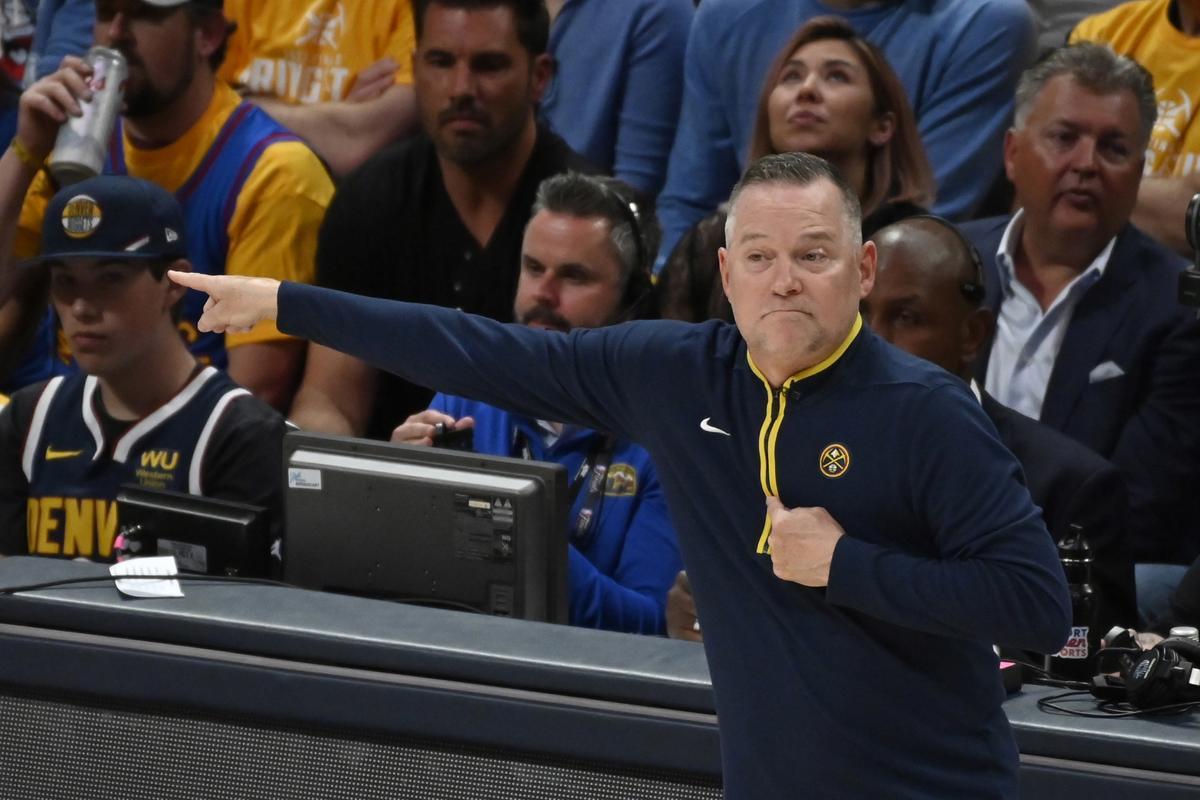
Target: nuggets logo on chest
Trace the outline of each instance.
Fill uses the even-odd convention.
[[[851,456],[849,450],[843,445],[839,443],[833,443],[826,446],[821,453],[819,461],[819,468],[822,475],[828,478],[839,478],[849,470],[851,463]]]

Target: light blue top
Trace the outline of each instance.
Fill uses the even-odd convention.
[[[997,316],[996,329],[987,368],[986,389],[1001,403],[1034,419],[1040,419],[1045,395],[1058,354],[1075,309],[1084,294],[1102,277],[1115,243],[1115,238],[1109,242],[1088,267],[1062,289],[1049,307],[1044,310],[1029,289],[1016,278],[1014,260],[1023,227],[1023,211],[1017,211],[1000,240],[996,261],[1001,281],[1002,299]]]
[[[686,54],[683,102],[666,183],[657,208],[664,232],[658,270],[674,245],[689,228],[723,202],[744,167],[759,94],[771,62],[793,33],[807,20],[816,15],[837,14],[846,18],[861,35],[882,48],[906,89],[939,187],[935,212],[956,219],[968,218],[985,196],[1000,168],[1002,136],[1010,122],[1016,81],[1035,49],[1035,32],[1030,12],[1024,0],[908,0],[852,11],[837,11],[816,0],[703,0],[696,13]]]
[[[585,158],[652,197],[662,189],[678,117],[683,78],[683,58],[694,9],[692,0],[567,0],[554,22],[548,46],[557,63],[557,74],[542,102],[541,112],[554,131]]]

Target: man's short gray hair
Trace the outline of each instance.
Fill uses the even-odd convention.
[[[725,227],[726,247],[731,246],[738,199],[743,191],[752,186],[763,184],[782,184],[804,187],[825,179],[837,188],[841,197],[845,220],[848,227],[852,244],[857,247],[862,245],[861,229],[862,221],[861,205],[857,193],[834,166],[821,157],[802,151],[767,155],[750,164],[732,191],[729,202],[729,210]]]
[[[1124,91],[1132,93],[1137,102],[1142,124],[1143,148],[1148,142],[1157,118],[1157,105],[1152,75],[1135,60],[1116,53],[1106,46],[1088,42],[1083,42],[1056,49],[1022,74],[1016,92],[1015,126],[1023,128],[1034,103],[1048,81],[1061,75],[1067,75],[1080,85],[1096,94],[1109,95]]]
[[[656,254],[660,236],[660,228],[653,214],[643,210],[637,201],[635,190],[627,184],[615,178],[569,172],[544,179],[539,186],[532,209],[531,217],[544,210],[579,217],[600,217],[607,221],[610,227],[609,237],[617,253],[623,282],[637,270],[648,271]]]

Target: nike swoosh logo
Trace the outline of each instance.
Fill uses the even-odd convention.
[[[719,434],[727,436],[731,436],[729,433],[721,429],[710,424],[711,417],[707,417],[700,421],[700,428],[706,432]]]
[[[76,450],[70,451],[56,450],[52,447],[48,446],[45,452],[45,460],[49,461],[73,458],[83,454],[84,450]]]

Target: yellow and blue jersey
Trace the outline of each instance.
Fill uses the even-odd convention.
[[[106,172],[147,179],[174,193],[185,210],[189,256],[196,271],[311,282],[314,276],[317,234],[334,189],[326,169],[308,146],[257,108],[243,102],[231,88],[218,83],[211,102],[200,119],[177,140],[161,148],[138,148],[118,123],[110,145]],[[272,322],[262,323],[249,332],[225,335],[198,332],[195,324],[204,301],[196,292],[189,291],[179,329],[198,358],[221,368],[226,365],[228,347],[285,339]],[[4,385],[12,389],[75,370],[68,345],[52,312],[46,314],[23,363]],[[22,205],[15,247],[18,259],[38,254],[43,216],[55,189],[44,172],[37,175]]]

